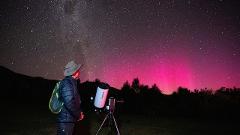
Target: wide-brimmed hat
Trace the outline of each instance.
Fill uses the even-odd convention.
[[[64,76],[69,76],[73,74],[78,70],[79,70],[82,65],[81,64],[77,64],[73,61],[69,61],[71,62],[68,62],[66,66],[64,68]]]

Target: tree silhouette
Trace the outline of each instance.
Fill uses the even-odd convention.
[[[131,87],[133,88],[136,93],[140,93],[140,86],[139,79],[137,78],[135,78],[132,83]]]

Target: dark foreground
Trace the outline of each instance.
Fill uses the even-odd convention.
[[[223,121],[214,119],[208,119],[206,120],[202,119],[167,117],[162,116],[156,117],[149,117],[138,115],[133,115],[121,114],[116,118],[119,126],[120,131],[122,135],[227,135],[239,135],[240,122],[236,121],[235,122],[226,120]],[[50,113],[47,105],[41,106],[36,108],[30,105],[10,105],[2,106],[5,109],[1,109],[1,123],[0,134],[3,135],[55,135],[56,128],[55,125],[55,121],[56,115]],[[106,114],[98,115],[93,112],[88,114],[87,112],[85,120],[78,124],[77,130],[79,135],[94,135],[98,129],[102,121]],[[100,133],[100,135],[105,135],[114,134],[116,133],[109,133],[109,129],[106,125]]]

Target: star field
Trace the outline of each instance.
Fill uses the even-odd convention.
[[[151,86],[155,83],[165,93],[170,93],[176,90],[180,86],[192,89],[210,88],[217,89],[223,86],[228,87],[240,87],[240,61],[240,17],[239,10],[240,2],[236,1],[218,0],[130,0],[51,0],[47,1],[33,0],[14,1],[10,0],[0,1],[2,7],[0,10],[0,28],[1,32],[0,41],[0,65],[4,66],[16,72],[34,76],[40,76],[49,79],[59,79],[63,78],[63,68],[66,63],[71,60],[84,64],[84,68],[82,72],[82,80],[94,80],[97,78],[110,84],[115,87],[120,88],[125,81],[131,82],[134,78],[138,77],[141,83]]]

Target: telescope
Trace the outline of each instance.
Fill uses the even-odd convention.
[[[94,101],[94,106],[99,109],[102,109],[105,105],[108,94],[109,89],[109,85],[105,83],[101,83],[97,88],[97,89],[96,95]]]
[[[106,107],[106,110],[108,110],[108,114],[105,117],[98,130],[97,131],[96,135],[98,135],[104,124],[107,120],[107,118],[110,124],[109,125],[113,126],[113,124],[117,132],[117,135],[121,135],[120,134],[117,123],[113,114],[115,109],[115,103],[117,102],[114,97],[110,97],[108,100]],[[109,86],[109,85],[105,83],[101,83],[97,88],[96,96],[95,97],[94,102],[94,106],[99,109],[101,109],[105,107],[106,101],[108,96]]]

